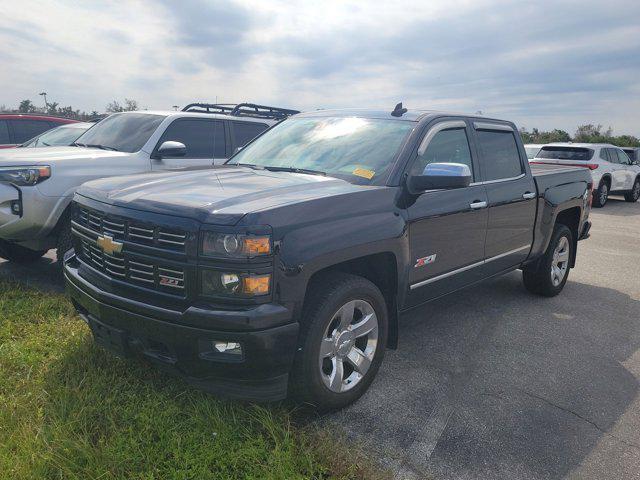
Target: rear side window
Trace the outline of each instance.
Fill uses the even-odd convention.
[[[6,120],[0,120],[0,144],[10,144],[11,142],[9,136],[8,126]]]
[[[51,128],[49,122],[37,120],[28,120],[10,120],[12,126],[14,137],[14,143],[23,143],[44,132]]]
[[[486,130],[477,130],[478,143],[482,157],[482,165],[485,181],[497,180],[517,177],[523,173],[523,168],[514,134],[510,131]]]
[[[579,147],[568,147],[548,146],[541,149],[537,156],[538,158],[580,161],[586,161],[591,160],[595,152],[591,149]]]
[[[599,158],[605,161],[609,162],[611,161],[609,157],[608,150],[609,149],[603,148],[600,151]]]
[[[268,128],[268,126],[260,123],[241,122],[233,121],[233,128],[234,144],[236,148],[244,146],[251,140]]]
[[[214,158],[219,159],[228,158],[226,146],[226,141],[224,125],[222,121],[215,121],[214,142]]]
[[[158,144],[158,148],[164,141],[174,141],[182,143],[186,146],[187,152],[185,158],[209,158],[213,159],[214,149],[214,131],[216,123],[222,123],[209,120],[193,119],[177,119],[169,125]]]
[[[433,163],[457,163],[467,165],[472,173],[473,168],[467,135],[464,128],[442,130],[435,135],[428,145],[423,155],[418,157],[411,172],[414,175],[421,175],[428,164]]]

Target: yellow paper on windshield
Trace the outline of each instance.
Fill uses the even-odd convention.
[[[373,171],[361,168],[357,168],[351,172],[355,175],[371,180],[375,174],[375,172]]]

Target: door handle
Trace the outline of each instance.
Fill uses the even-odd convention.
[[[522,196],[523,199],[532,199],[536,197],[537,195],[537,193],[535,192],[525,192]]]
[[[469,204],[470,208],[475,210],[485,208],[487,207],[487,202],[485,201],[476,201]]]

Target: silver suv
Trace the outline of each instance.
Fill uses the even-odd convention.
[[[607,201],[610,194],[619,194],[624,195],[625,200],[629,202],[636,202],[640,196],[640,166],[634,161],[620,148],[610,144],[568,143],[552,143],[542,147],[531,163],[537,163],[571,165],[585,167],[590,169],[594,181],[593,206],[598,207],[603,207]]]

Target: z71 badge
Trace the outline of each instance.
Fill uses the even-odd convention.
[[[424,266],[434,262],[436,259],[436,254],[433,254],[428,256],[420,258],[417,259],[414,268],[416,268]]]

